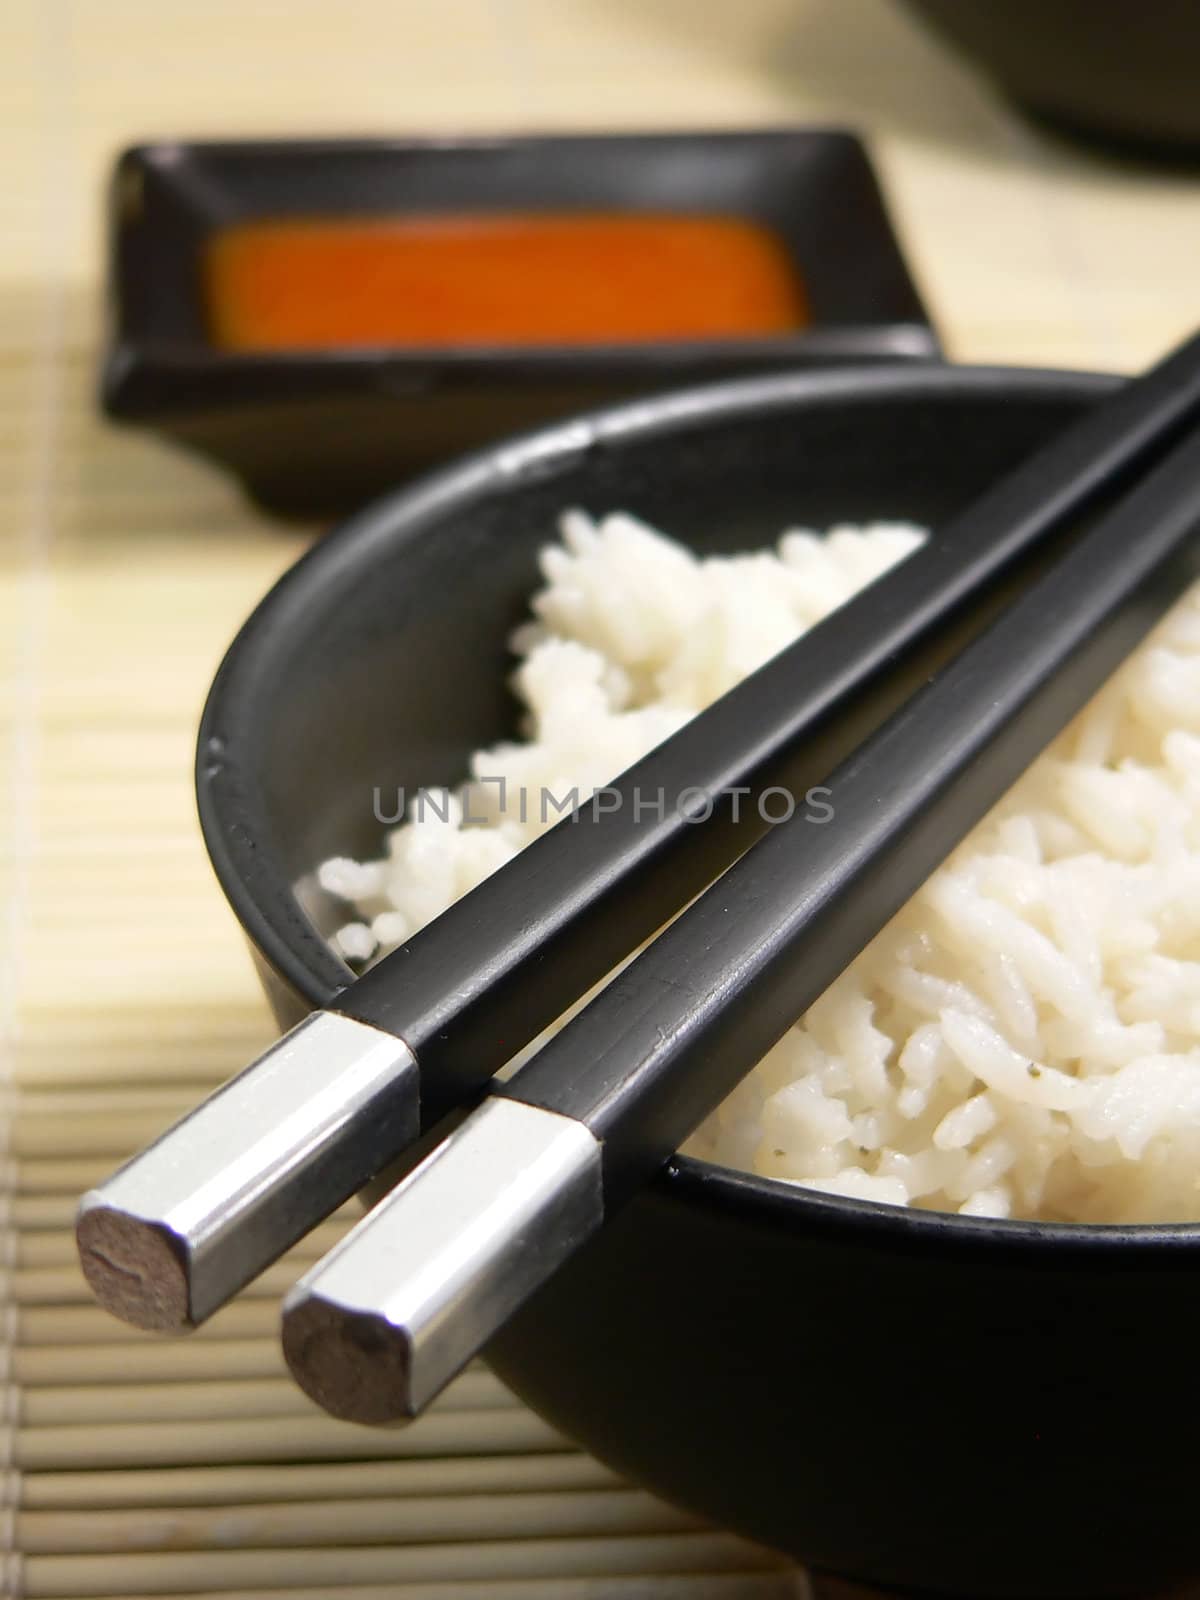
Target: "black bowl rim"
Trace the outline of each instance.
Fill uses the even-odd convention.
[[[679,431],[715,420],[820,405],[829,399],[900,403],[922,394],[1100,399],[1119,381],[1111,375],[1036,368],[930,365],[859,370],[803,371],[712,383],[610,407],[498,442],[374,501],[314,544],[269,590],[237,633],[214,679],[202,716],[197,747],[196,784],[202,834],[220,885],[249,939],[276,972],[316,1007],[328,1003],[353,977],[306,918],[256,823],[256,800],[236,759],[238,736],[265,662],[320,600],[328,572],[370,562],[375,551],[396,537],[526,476],[540,479],[566,469],[590,448]],[[672,1199],[712,1213],[734,1214],[777,1230],[827,1234],[879,1248],[974,1254],[984,1246],[992,1259],[1018,1253],[1022,1262],[1050,1251],[1054,1269],[1103,1256],[1112,1263],[1145,1265],[1145,1253],[1129,1247],[1200,1246],[1200,1223],[1078,1224],[967,1217],[830,1195],[677,1154],[657,1182]]]
[[[673,386],[713,382],[730,369],[780,371],[800,363],[930,360],[941,358],[941,347],[933,325],[914,316],[904,320],[816,325],[798,333],[729,338],[656,340],[631,343],[514,346],[498,344],[416,347],[384,344],[322,350],[227,351],[216,347],[115,336],[100,365],[98,394],[101,408],[116,421],[139,423],[291,400],[300,389],[324,398],[341,395],[410,398],[455,388],[508,383],[531,389],[547,384],[612,382],[633,385],[650,373]]]

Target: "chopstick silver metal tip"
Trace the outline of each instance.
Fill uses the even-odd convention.
[[[404,1421],[418,1414],[475,1354],[481,1345],[604,1219],[600,1143],[588,1128],[574,1118],[517,1101],[490,1099],[464,1122],[290,1292],[283,1305],[283,1351],[297,1383],[326,1411],[345,1420],[376,1424]]]
[[[405,1044],[390,1033],[336,1013],[317,1011],[80,1202],[76,1231],[82,1270],[99,1303],[127,1322],[156,1332],[182,1332],[197,1325],[345,1200],[419,1133],[419,1088],[416,1060]]]

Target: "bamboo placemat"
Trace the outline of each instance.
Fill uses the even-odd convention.
[[[1022,126],[885,0],[741,0],[733,7],[672,0],[142,0],[8,0],[0,24],[0,181],[5,224],[0,269],[0,1240],[4,1594],[46,1597],[317,1593],[400,1600],[774,1600],[804,1593],[805,1580],[767,1553],[696,1523],[616,1479],[529,1414],[481,1369],[469,1372],[424,1423],[399,1435],[347,1428],[315,1414],[285,1380],[274,1337],[276,1297],[295,1269],[282,1266],[190,1343],[162,1343],[131,1333],[89,1307],[73,1262],[69,1223],[77,1193],[263,1046],[271,1029],[236,930],[208,870],[192,812],[190,749],[202,697],[225,644],[249,606],[317,531],[267,524],[221,476],[155,442],[103,427],[91,400],[99,321],[99,194],[113,151],[137,136],[848,121],[870,131],[907,247],[953,353],[973,358],[1129,368],[1154,356],[1194,320],[1200,217],[1197,185],[1181,177],[1138,174],[1050,144]]]

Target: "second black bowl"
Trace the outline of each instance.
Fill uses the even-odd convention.
[[[979,65],[1011,99],[1032,116],[1069,135],[1087,138],[1131,154],[1194,162],[1200,159],[1200,8],[1191,0],[1141,0],[1135,7],[1126,0],[907,0],[907,4]]]
[[[136,146],[124,153],[114,173],[110,214],[112,327],[102,378],[103,407],[115,419],[150,426],[230,467],[264,508],[302,517],[347,510],[416,471],[510,431],[621,398],[741,373],[777,371],[799,365],[933,357],[939,347],[896,240],[873,169],[860,140],[849,132],[804,127],[771,130],[469,138],[225,142]],[[420,345],[253,351],[222,348],[210,338],[203,288],[205,251],[211,238],[227,225],[273,219],[395,217],[440,214],[580,211],[727,215],[763,225],[776,237],[804,284],[812,319],[809,327],[766,337],[569,344]]]
[[[936,1215],[836,1199],[682,1158],[539,1294],[488,1350],[494,1366],[539,1412],[621,1471],[683,1505],[823,1568],[905,1588],[972,1596],[1134,1594],[1200,1575],[1192,1474],[1200,1329],[1200,1227],[1057,1227]],[[313,549],[267,597],[228,653],[205,712],[197,767],[202,821],[215,868],[251,943],[281,1026],[294,1022],[350,978],[324,941],[336,909],[295,886],[326,856],[378,850],[373,791],[460,780],[469,751],[514,731],[505,639],[537,583],[536,557],[563,505],[630,509],[709,552],[763,546],[789,524],[900,517],[938,524],[1108,389],[1112,380],[1067,374],[935,368],[784,376],[720,385],[610,411],[493,449],[370,508]]]

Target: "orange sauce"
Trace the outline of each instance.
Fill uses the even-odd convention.
[[[795,330],[809,321],[803,286],[780,239],[759,223],[731,216],[627,213],[479,214],[374,219],[291,219],[233,225],[217,233],[208,247],[205,284],[211,336],[221,347],[245,351],[382,345],[421,346],[610,342],[762,336]]]

